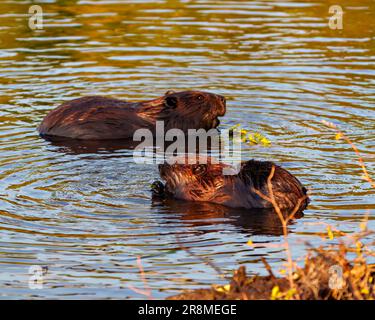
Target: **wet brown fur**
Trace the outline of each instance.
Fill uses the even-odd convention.
[[[194,201],[204,201],[221,204],[235,208],[245,208],[249,209],[260,208],[272,208],[273,204],[258,195],[254,190],[257,190],[269,197],[269,192],[267,184],[267,180],[271,172],[272,166],[275,166],[275,172],[271,182],[274,195],[276,202],[281,209],[293,209],[297,204],[299,199],[304,199],[299,207],[300,211],[304,210],[307,206],[309,200],[306,195],[307,191],[302,185],[299,180],[286,170],[270,162],[251,160],[242,163],[239,173],[235,175],[223,175],[223,169],[227,166],[221,163],[215,164],[208,162],[208,164],[172,164],[174,165],[163,164],[159,166],[160,175],[166,182],[164,189],[166,195],[179,199]],[[206,166],[202,169],[197,171],[198,166]]]
[[[149,129],[154,132],[156,121],[164,121],[165,131],[174,128],[181,129],[185,134],[190,129],[207,129],[215,128],[219,123],[218,117],[225,115],[225,98],[219,95],[198,91],[173,92],[169,91],[163,96],[152,100],[140,102],[128,102],[116,99],[99,96],[89,96],[66,102],[48,113],[38,128],[39,133],[45,137],[53,136],[87,140],[125,139],[132,138],[135,131],[141,128]]]

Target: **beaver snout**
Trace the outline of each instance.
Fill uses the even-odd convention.
[[[159,172],[162,179],[165,179],[167,175],[167,173],[169,170],[171,166],[167,163],[162,163],[164,164],[159,164],[158,167]]]
[[[224,96],[218,95],[217,95],[220,101],[225,105],[226,104],[226,100]]]
[[[217,99],[219,100],[217,111],[217,115],[220,116],[224,116],[226,112],[226,99],[225,97],[221,95],[217,95]]]

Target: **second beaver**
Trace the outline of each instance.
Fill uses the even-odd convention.
[[[40,135],[44,137],[63,137],[72,139],[93,140],[125,139],[132,138],[135,131],[141,128],[150,129],[154,134],[156,121],[164,121],[164,131],[174,128],[180,129],[185,133],[190,129],[203,129],[208,130],[217,127],[220,122],[217,117],[225,115],[226,109],[226,102],[223,96],[211,93],[199,91],[185,91],[179,92],[167,91],[165,95],[156,99],[142,102],[131,102],[99,96],[89,96],[66,102],[48,113],[38,128]]]
[[[309,202],[307,195],[307,190],[302,185],[299,180],[286,170],[269,161],[259,161],[253,160],[242,162],[239,173],[235,175],[223,175],[223,169],[229,166],[222,163],[212,163],[210,157],[206,163],[191,164],[177,163],[170,165],[166,163],[159,165],[159,171],[162,179],[166,181],[165,186],[160,182],[153,183],[153,189],[154,195],[192,201],[203,201],[220,204],[233,208],[260,209],[273,208],[273,204],[258,193],[270,198],[270,194],[268,186],[268,178],[272,178],[270,181],[275,201],[280,209],[291,210],[297,208],[299,212],[304,210],[307,206]]]

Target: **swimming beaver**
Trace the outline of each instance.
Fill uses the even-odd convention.
[[[172,128],[182,129],[186,134],[188,129],[198,129],[202,128],[206,130],[217,127],[220,123],[217,117],[225,115],[226,105],[224,96],[199,91],[187,91],[179,92],[167,91],[165,95],[156,99],[142,102],[128,102],[116,99],[99,96],[89,96],[66,102],[48,113],[38,128],[39,133],[43,137],[53,136],[64,137],[73,139],[94,140],[121,139],[132,138],[135,131],[140,128],[147,128],[154,132],[156,121],[164,121],[164,130],[166,131]]]
[[[267,180],[274,165],[275,170],[271,182],[275,200],[280,209],[293,209],[299,204],[299,211],[304,210],[310,201],[306,194],[307,190],[302,185],[297,178],[287,171],[271,162],[251,160],[241,163],[240,172],[236,175],[223,175],[223,168],[229,166],[222,163],[213,164],[208,158],[207,164],[183,164],[177,163],[170,165],[166,163],[159,165],[159,170],[161,178],[166,181],[165,185],[158,181],[153,184],[153,192],[155,196],[170,197],[184,200],[212,202],[234,208],[245,208],[249,209],[262,208],[264,209],[273,207],[272,203],[264,199],[255,192],[254,189],[259,191],[269,197]]]

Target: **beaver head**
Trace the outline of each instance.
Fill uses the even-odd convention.
[[[217,127],[220,123],[218,117],[224,115],[226,111],[226,101],[224,96],[211,93],[199,91],[183,91],[181,92],[167,91],[164,96],[148,102],[144,102],[140,111],[140,116],[152,122],[159,121],[164,121],[164,126],[166,131],[170,129],[177,128],[181,129],[185,134],[189,129],[203,129],[208,130]]]
[[[158,183],[154,184],[155,193],[180,199],[194,201],[206,201],[225,205],[231,207],[246,208],[250,209],[259,208],[273,208],[272,203],[261,197],[256,191],[260,192],[269,198],[269,192],[267,181],[273,166],[276,168],[271,182],[273,192],[276,202],[281,209],[293,209],[298,205],[301,210],[305,209],[309,201],[306,195],[306,190],[300,183],[297,178],[284,169],[270,162],[250,160],[251,161],[242,162],[240,172],[236,175],[223,175],[223,169],[230,166],[222,163],[213,163],[209,157],[205,163],[201,163],[191,164],[179,162],[171,165],[166,163],[159,165],[159,170],[161,178],[166,181],[165,185]]]
[[[209,201],[213,199],[225,182],[225,179],[222,173],[223,164],[206,163],[206,161],[200,161],[198,160],[196,164],[181,163],[178,159],[176,163],[171,165],[167,163],[161,164],[159,166],[159,172],[162,179],[166,181],[163,191],[168,195],[181,199],[195,201]]]

